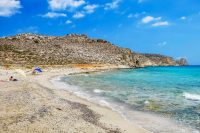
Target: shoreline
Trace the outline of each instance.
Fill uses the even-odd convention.
[[[34,130],[46,132],[53,132],[62,130],[66,132],[70,131],[62,128],[72,128],[71,132],[74,131],[82,132],[83,128],[87,132],[91,133],[95,131],[104,132],[114,132],[119,133],[123,132],[128,133],[146,133],[159,132],[159,130],[151,130],[157,125],[161,124],[163,128],[170,127],[169,131],[170,130],[174,133],[181,133],[179,132],[174,132],[177,130],[171,128],[175,126],[180,125],[176,128],[182,128],[182,133],[186,133],[191,130],[182,124],[182,126],[177,123],[172,121],[167,122],[173,122],[166,126],[166,119],[158,119],[157,115],[153,117],[149,117],[145,112],[143,113],[135,111],[132,115],[136,115],[133,121],[125,118],[128,117],[116,110],[114,110],[110,107],[104,106],[98,103],[76,95],[76,94],[65,89],[60,89],[51,83],[52,78],[60,77],[69,75],[84,73],[91,74],[89,73],[97,72],[108,71],[121,68],[104,67],[100,68],[96,68],[62,67],[57,68],[50,68],[44,69],[44,73],[37,75],[30,75],[30,70],[23,70],[29,75],[25,78],[14,71],[16,70],[10,70],[0,69],[0,79],[6,78],[12,74],[13,75],[20,80],[17,82],[0,82],[0,87],[2,84],[6,88],[0,89],[0,104],[4,105],[0,111],[0,129],[5,132],[11,132],[15,130],[22,132],[34,132]],[[34,108],[35,112],[27,112],[23,111],[19,113],[18,110],[19,110],[18,105],[21,106],[21,105],[26,106],[27,104],[26,100],[30,101],[30,99],[26,97],[20,103],[16,102],[22,98],[18,96],[15,97],[16,101],[12,101],[13,106],[9,109],[11,107],[6,107],[5,101],[9,103],[10,98],[12,99],[14,97],[12,93],[15,95],[16,91],[20,93],[28,93],[32,99],[32,95],[39,95],[31,100],[35,101],[39,100],[41,103],[34,105],[28,108]],[[65,118],[72,114],[68,112],[70,110],[75,118],[69,119],[70,123],[73,123],[73,126],[77,125],[79,127],[74,128],[68,125],[66,120],[59,120],[62,121],[61,125],[57,125],[60,129],[55,130],[54,125],[50,125],[49,130],[45,126],[49,125],[49,121],[43,121],[42,123],[40,119],[36,125],[35,122],[38,118],[37,110],[39,110],[39,114],[41,115],[45,114],[46,119],[50,119],[55,121],[58,119],[62,119],[61,116]],[[145,127],[141,124],[137,116],[142,116],[140,115],[144,115],[142,119],[143,125],[147,121],[154,122],[155,118],[157,123],[151,124],[152,128]],[[53,108],[63,113],[58,117],[59,118],[50,116],[52,110],[52,105],[57,107]],[[9,121],[14,121],[15,126],[10,129],[7,125],[7,121],[9,124]],[[81,124],[74,121],[74,119],[79,119],[88,124]],[[25,122],[25,127],[21,128],[20,122],[22,123]],[[9,91],[8,95],[3,96],[4,92],[6,92]],[[63,106],[65,109],[66,105],[69,110],[64,111]],[[21,119],[22,116],[28,120],[28,124],[26,120]],[[40,110],[45,111],[40,114]],[[32,114],[32,116],[27,116],[27,114]],[[60,114],[56,110],[56,114]],[[82,114],[81,118],[78,117]],[[6,127],[9,129],[4,130]],[[64,100],[67,103],[63,103]],[[9,120],[3,120],[8,118]],[[51,121],[50,124],[54,124]],[[40,127],[41,123],[43,127]],[[15,106],[17,104],[17,109]],[[37,125],[39,127],[37,130]],[[2,104],[3,99],[4,103]],[[196,132],[193,133],[198,133],[198,131]],[[23,114],[21,117],[21,113]],[[35,117],[35,113],[37,114]],[[5,100],[9,99],[8,101]]]
[[[109,105],[113,105],[113,104],[118,105],[117,103],[113,103],[112,101],[104,101],[109,103],[108,104],[108,105],[105,104],[100,104],[102,103],[96,100],[97,99],[89,98],[89,97],[77,94],[76,88],[73,88],[76,90],[70,90],[61,87],[61,89],[63,89],[69,92],[74,94],[77,97],[92,103],[96,105],[104,108],[108,108],[108,109],[113,111],[113,112],[117,113],[127,121],[131,122],[129,123],[133,123],[137,126],[149,132],[162,132],[185,133],[193,132],[195,133],[199,133],[198,130],[192,128],[187,125],[186,125],[175,120],[167,117],[160,114],[157,114],[153,112],[145,112],[133,109],[132,109],[127,105],[122,105],[123,110],[120,110],[110,106]],[[87,71],[85,72],[75,73],[71,73],[67,76],[82,74],[92,74],[96,72],[102,72],[100,71]],[[127,112],[125,111],[131,112],[134,117],[133,118],[137,120],[133,120],[132,117],[130,119],[125,112]],[[63,77],[65,76],[59,75],[55,77],[58,78]],[[112,70],[110,71],[112,71],[115,69],[112,69],[108,70],[103,70],[103,71],[104,72]],[[72,87],[72,88],[77,86],[70,85],[66,88]],[[57,82],[61,83],[60,80],[57,80]],[[65,86],[68,84],[62,83]],[[167,127],[170,127],[170,129],[165,128]],[[145,122],[145,121],[149,121],[150,122]],[[61,85],[57,85],[55,86],[59,86]],[[162,123],[160,126],[160,122]],[[158,127],[159,124],[160,127]],[[103,99],[98,99],[101,100]],[[155,124],[150,124],[153,123]],[[138,119],[138,123],[137,121]]]
[[[14,70],[6,70],[0,69],[1,72],[0,79],[4,79],[12,74],[20,80],[17,82],[0,82],[2,87],[0,95],[0,103],[2,103],[2,108],[4,108],[0,110],[0,120],[2,124],[0,124],[1,130],[5,132],[10,132],[14,131],[25,132],[43,131],[45,132],[64,131],[68,132],[72,131],[83,132],[92,132],[96,131],[103,132],[122,132],[147,133],[151,133],[135,124],[124,119],[121,115],[107,107],[103,107],[95,103],[86,100],[76,96],[70,92],[64,90],[60,90],[56,88],[51,85],[49,80],[53,77],[62,75],[66,75],[70,73],[89,72],[93,71],[98,69],[85,69],[85,70],[78,68],[55,68],[57,69],[48,68],[40,75],[33,76],[31,75],[24,78],[14,72]],[[55,126],[55,121],[59,120],[63,122]],[[67,120],[63,120],[63,117],[71,117],[71,115],[74,117]],[[113,69],[111,68],[103,68],[103,70]],[[61,114],[59,117],[55,117],[57,114]],[[64,108],[71,108],[68,110],[62,109]],[[59,105],[59,107],[53,108],[53,106],[56,106]],[[66,128],[71,128],[70,130],[66,130]],[[80,114],[84,115],[79,118]],[[58,113],[58,111],[62,112],[63,113]],[[64,100],[67,103],[63,103]],[[35,111],[31,111],[32,108]],[[74,122],[77,118],[78,120]],[[51,122],[48,120],[51,119]],[[90,112],[89,114],[86,112]],[[81,123],[78,121],[82,121]]]
[[[60,90],[65,91],[70,95],[75,98],[74,100],[79,103],[81,103],[88,106],[90,109],[96,112],[102,116],[101,121],[104,123],[111,124],[111,123],[119,128],[121,128],[120,126],[122,126],[122,129],[126,132],[129,133],[129,132],[140,133],[153,133],[149,131],[141,127],[141,126],[134,123],[125,118],[125,116],[121,116],[123,115],[119,112],[113,110],[109,107],[101,105],[100,104],[77,95],[70,91],[66,89],[62,89]],[[48,78],[49,85],[50,84],[52,84],[51,80],[54,78],[73,75],[85,74],[89,74],[99,72],[103,72],[107,71],[121,69],[125,69],[123,68],[117,68],[113,67],[115,68],[110,68],[92,69],[80,70],[73,72],[67,73],[69,74],[59,75],[54,75]],[[109,117],[109,115],[113,115],[114,119],[118,119],[119,121],[113,121],[105,117]],[[116,123],[120,123],[118,124],[116,126]],[[122,122],[119,122],[120,120]],[[129,68],[124,68],[127,69]],[[57,87],[59,86],[55,86]],[[57,89],[59,88],[55,88]],[[105,113],[102,113],[103,112]],[[106,114],[107,113],[109,114]]]

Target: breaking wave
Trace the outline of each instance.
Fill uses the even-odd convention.
[[[200,101],[200,95],[188,93],[184,93],[183,96],[187,99],[189,100]]]

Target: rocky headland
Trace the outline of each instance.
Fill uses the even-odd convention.
[[[19,35],[1,38],[0,39],[0,65],[9,67],[10,66],[20,66],[31,67],[35,65],[58,65],[81,64],[107,64],[124,66],[129,67],[134,67],[157,66],[170,66],[187,65],[187,61],[185,59],[181,59],[177,61],[170,57],[157,54],[142,54],[134,52],[127,48],[122,48],[118,47],[107,41],[100,39],[94,39],[90,38],[86,35],[82,34],[81,35],[75,34],[71,34],[64,36],[50,36],[31,34],[19,34]]]

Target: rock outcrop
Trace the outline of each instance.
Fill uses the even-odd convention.
[[[130,67],[160,66],[169,66],[182,65],[185,63],[182,61],[176,61],[169,57],[160,55],[152,54],[142,54],[136,53],[126,48],[121,48],[114,45],[107,41],[100,39],[92,39],[85,35],[71,34],[64,36],[59,37],[55,36],[48,36],[32,34],[20,34],[15,36],[0,38],[0,65],[24,65],[24,66],[28,65],[32,66],[33,65],[57,65],[80,64],[107,64],[122,65]]]
[[[174,58],[170,57],[158,54],[143,54],[144,56],[151,60],[153,66],[174,66],[179,65],[172,59]]]
[[[188,63],[186,59],[187,58],[181,58],[175,62],[181,66],[182,66],[188,65]]]

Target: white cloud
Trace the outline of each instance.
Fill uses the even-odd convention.
[[[68,8],[71,9],[77,8],[85,4],[86,2],[83,0],[48,0],[49,6],[52,10],[64,10]]]
[[[65,17],[67,17],[67,15],[63,13],[49,12],[43,15],[42,16],[42,17],[51,18]]]
[[[162,21],[162,17],[158,17],[156,18],[151,16],[147,16],[143,18],[142,21],[143,24],[153,23],[152,26],[154,27],[163,26],[167,26],[171,24],[167,21]]]
[[[70,20],[68,20],[64,23],[68,24],[72,24],[72,21]]]
[[[73,17],[73,18],[77,19],[85,17],[85,14],[81,12],[78,12],[74,14]]]
[[[111,9],[115,9],[119,7],[119,2],[120,4],[121,0],[114,0],[110,3],[106,3],[104,9],[107,10]]]
[[[158,17],[153,19],[155,20],[158,21],[156,20],[161,20],[162,18],[163,17]]]
[[[161,17],[157,17],[157,18],[151,16],[147,16],[142,19],[142,23],[146,24],[152,22],[153,21],[157,21],[163,19]]]
[[[185,16],[182,16],[180,19],[184,20],[187,19]]]
[[[162,47],[163,46],[167,45],[167,42],[165,41],[163,42],[158,43],[158,46]]]
[[[4,17],[8,17],[13,15],[19,12],[19,10],[22,6],[21,7],[20,1],[16,0],[0,0],[0,16]]]
[[[151,25],[154,27],[163,26],[168,26],[169,24],[169,22],[167,21],[160,21],[162,22],[157,22]]]
[[[94,4],[92,5],[86,5],[84,8],[84,10],[88,13],[93,13],[96,8],[98,8],[98,5]]]

